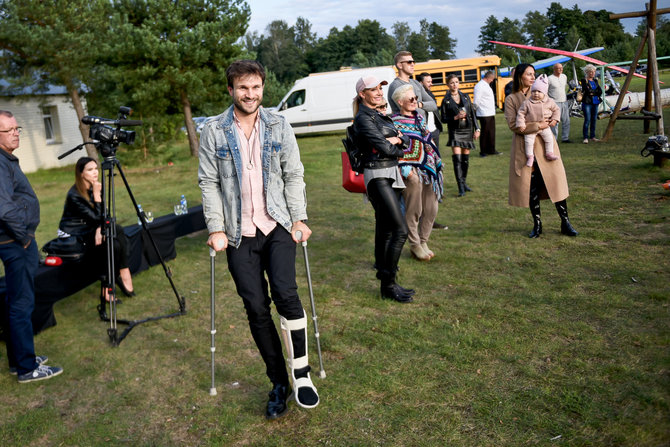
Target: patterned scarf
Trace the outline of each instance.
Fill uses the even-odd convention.
[[[398,160],[400,166],[412,166],[418,168],[417,172],[420,176],[424,184],[431,185],[439,201],[443,195],[443,184],[442,163],[438,149],[432,140],[432,134],[426,130],[424,118],[415,111],[413,116],[408,116],[400,114],[392,114],[392,118],[397,129],[404,135],[408,136],[410,140],[409,147],[405,149],[403,158]]]

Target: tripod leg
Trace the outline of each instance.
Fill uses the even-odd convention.
[[[215,336],[216,332],[215,323],[215,261],[216,251],[209,247],[210,259],[210,278],[211,300],[211,327],[210,331],[211,337],[211,385],[209,393],[212,396],[218,395],[215,384]]]

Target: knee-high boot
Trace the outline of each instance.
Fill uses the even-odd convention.
[[[452,154],[452,161],[454,169],[454,172],[458,188],[458,196],[460,197],[465,195],[465,191],[462,168],[462,154]]]
[[[561,233],[565,235],[574,237],[578,235],[578,233],[573,227],[570,222],[568,218],[567,204],[566,200],[564,200],[555,203],[556,208],[559,215],[561,219]]]
[[[537,184],[536,171],[535,169],[531,175],[529,198],[529,207],[533,220],[533,228],[527,237],[532,238],[537,238],[541,235],[542,231],[541,213],[540,206],[539,189]]]
[[[461,166],[463,185],[464,189],[468,192],[472,191],[470,187],[467,184],[467,178],[469,166],[469,154],[462,154],[461,157]]]

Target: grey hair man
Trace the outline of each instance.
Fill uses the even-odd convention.
[[[553,74],[548,77],[548,96],[554,100],[560,109],[561,143],[572,143],[569,139],[570,131],[570,119],[569,104],[567,100],[566,90],[567,84],[567,78],[563,71],[563,66],[559,63],[553,64]],[[558,125],[550,128],[555,137],[558,141]]]
[[[38,267],[39,259],[35,232],[40,220],[40,211],[39,202],[27,178],[20,168],[18,158],[12,153],[19,147],[21,130],[12,112],[0,110],[0,170],[3,174],[0,178],[0,257],[4,265],[6,284],[6,296],[2,303],[4,312],[3,327],[6,339],[6,346],[10,374],[17,374],[19,384],[49,379],[61,373],[63,368],[46,366],[47,356],[35,356],[32,320],[32,313],[35,301],[34,288],[34,277]]]
[[[502,154],[495,149],[495,97],[492,89],[491,84],[495,78],[495,73],[492,71],[487,71],[481,80],[475,85],[473,95],[473,106],[475,107],[476,115],[480,123],[481,130],[480,141],[480,156],[483,157],[490,155],[498,155]]]

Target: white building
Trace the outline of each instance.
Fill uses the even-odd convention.
[[[6,81],[0,80],[0,110],[7,110],[13,113],[19,126],[23,128],[21,136],[20,148],[13,154],[19,158],[21,167],[24,172],[33,172],[39,169],[64,166],[74,164],[78,158],[87,155],[84,148],[69,155],[62,160],[56,159],[59,155],[84,142],[78,127],[79,123],[75,110],[70,101],[65,87],[55,86],[49,86],[47,91],[34,94],[28,89],[9,91]]]

